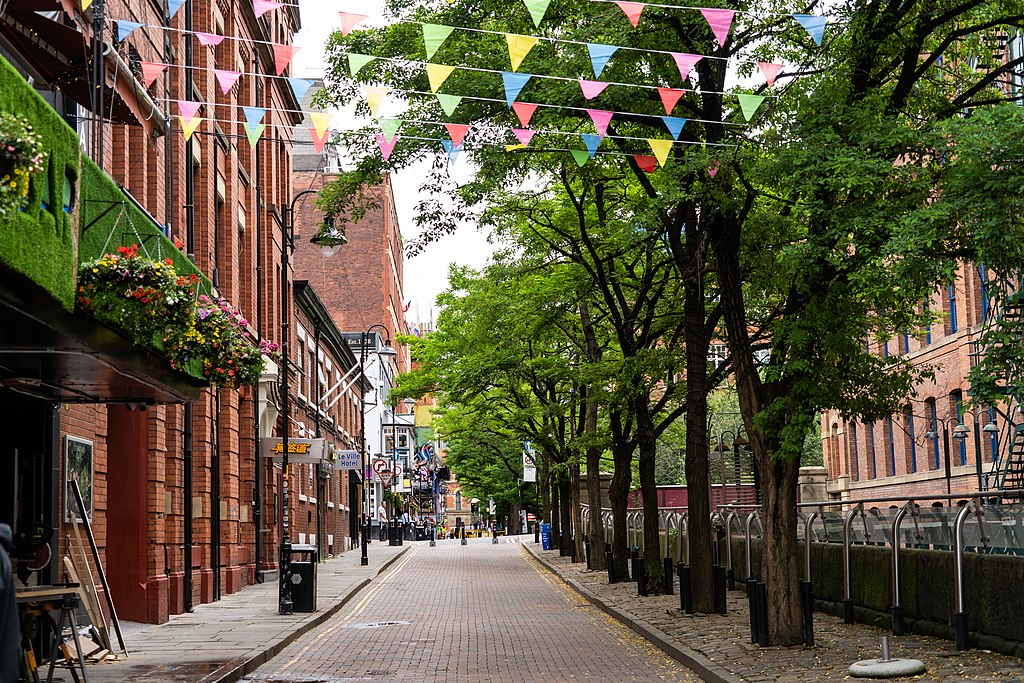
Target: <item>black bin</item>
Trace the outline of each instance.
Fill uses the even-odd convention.
[[[399,546],[403,545],[403,525],[399,522],[396,521],[389,525],[388,529],[389,539],[389,546]]]
[[[293,612],[316,612],[316,582],[318,558],[318,553],[315,545],[305,544],[292,544],[290,548],[291,568],[291,585]]]

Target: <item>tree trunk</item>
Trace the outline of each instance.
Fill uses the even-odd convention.
[[[559,479],[558,483],[559,505],[560,503],[559,512],[561,541],[559,545],[560,555],[565,556],[571,556],[571,544],[573,543],[572,508],[572,502],[571,483],[568,477],[563,474]]]
[[[656,445],[657,439],[652,417],[650,413],[649,398],[645,395],[636,399],[634,404],[637,421],[637,441],[639,456],[639,475],[644,517],[643,534],[643,552],[647,593],[652,594],[661,594],[664,589],[663,583],[664,571],[660,548],[658,502],[655,474]]]
[[[555,476],[549,477],[549,484],[550,492],[549,496],[551,508],[548,515],[552,545],[555,548],[560,548],[561,529],[560,516],[560,499],[558,482]]]
[[[549,483],[550,479],[550,464],[549,457],[543,455],[540,459],[539,466],[537,488],[540,493],[539,508],[537,512],[537,523],[545,522],[550,524],[551,520],[551,516],[550,511],[551,507]]]
[[[617,580],[625,580],[628,575],[628,562],[627,515],[628,497],[632,476],[631,467],[632,449],[625,441],[622,430],[615,427],[616,422],[621,423],[621,414],[612,414],[613,440],[612,446],[613,460],[613,472],[609,490],[609,496],[612,513],[612,529],[613,533],[612,546],[614,575]]]
[[[584,406],[586,411],[585,432],[587,439],[586,455],[587,487],[589,509],[588,528],[587,532],[591,546],[591,569],[599,571],[607,570],[604,553],[604,529],[602,520],[601,459],[601,449],[595,445],[598,427],[598,397],[596,388],[589,388]],[[588,307],[584,302],[580,307],[580,315],[584,337],[586,342],[586,357],[589,362],[596,363],[601,360],[602,352],[595,335]]]
[[[576,545],[576,555],[577,561],[585,561],[586,557],[585,552],[585,541],[582,522],[581,495],[580,479],[581,474],[578,454],[575,454],[572,461],[570,485],[571,485],[572,517],[572,527],[574,531],[573,537]]]

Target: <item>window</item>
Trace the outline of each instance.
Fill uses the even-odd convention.
[[[934,454],[933,464],[936,470],[940,469],[940,456],[937,412],[935,398],[927,399],[927,406],[929,422],[931,426],[930,431],[932,435],[932,446]]]
[[[886,341],[883,344],[883,357],[888,358],[890,354],[889,351],[889,343],[890,342]]]
[[[868,431],[867,435],[869,446],[868,452],[870,457],[868,465],[868,475],[871,480],[877,478],[875,441],[874,436],[874,423],[866,425]]]
[[[887,418],[887,423],[886,425],[888,433],[889,449],[889,463],[888,474],[891,476],[895,476],[896,472],[896,457],[895,450],[894,427],[894,422],[891,416]]]
[[[859,450],[857,440],[857,427],[856,423],[850,423],[851,430],[850,434],[852,455],[851,460],[851,477],[854,481],[859,479]]]
[[[910,351],[910,338],[909,331],[905,330],[903,334],[903,353],[907,355]]]
[[[925,344],[929,346],[932,342],[931,323],[930,319],[926,323]],[[929,301],[926,299],[923,304],[923,311],[926,317],[930,310]]]
[[[950,396],[958,423],[962,424],[963,420],[963,404],[962,391],[956,390],[951,392]],[[956,438],[955,441],[959,443],[960,459],[959,465],[965,465],[967,461],[967,457],[966,438]]]
[[[910,461],[909,466],[909,470],[912,474],[917,472],[917,458],[916,447],[915,424],[914,417],[912,411],[908,408],[906,415]]]
[[[980,309],[981,310],[982,322],[988,318],[990,306],[989,297],[989,285],[987,275],[987,268],[983,265],[978,265],[979,279]]]
[[[991,447],[991,461],[994,462],[998,459],[998,432],[990,432],[989,436]],[[996,425],[996,409],[991,407],[987,410],[989,417],[990,424]]]
[[[949,326],[951,334],[956,332],[958,328],[956,305],[956,292],[955,285],[948,285]]]

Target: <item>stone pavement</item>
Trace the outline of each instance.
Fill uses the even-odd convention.
[[[709,683],[803,683],[852,680],[847,672],[853,662],[880,657],[881,636],[889,634],[891,657],[918,659],[926,663],[927,672],[911,680],[951,683],[966,681],[1024,681],[1024,660],[981,650],[956,651],[952,642],[916,635],[894,636],[888,631],[860,624],[847,625],[839,618],[817,612],[815,616],[815,647],[759,647],[750,643],[750,629],[745,593],[738,591],[728,593],[727,615],[687,615],[679,610],[678,582],[676,595],[638,597],[635,582],[608,584],[606,572],[587,571],[583,563],[572,564],[569,557],[560,557],[557,551],[544,551],[530,539],[522,536],[524,547],[541,563],[593,603],[628,626],[695,671]]]
[[[163,681],[179,683],[214,683],[234,681],[270,659],[296,638],[327,620],[336,613],[356,594],[410,548],[409,544],[394,548],[375,541],[368,545],[368,566],[360,566],[360,550],[356,548],[318,565],[317,612],[278,615],[278,585],[277,581],[249,586],[214,603],[197,605],[192,613],[173,616],[167,623],[128,629],[125,635],[129,656],[119,661],[90,664],[86,669],[89,683],[108,683],[130,681]]]

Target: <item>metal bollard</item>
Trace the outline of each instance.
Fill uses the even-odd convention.
[[[814,647],[814,639],[813,616],[814,609],[812,584],[808,581],[800,581],[800,589],[801,605],[803,613],[803,625],[804,641],[806,646],[810,647]]]
[[[646,582],[645,561],[643,556],[638,556],[635,561],[635,578],[637,585],[638,595],[644,597],[648,595]]]
[[[674,591],[673,562],[671,557],[665,557],[663,561],[664,585],[663,587],[665,594],[672,595]]]

